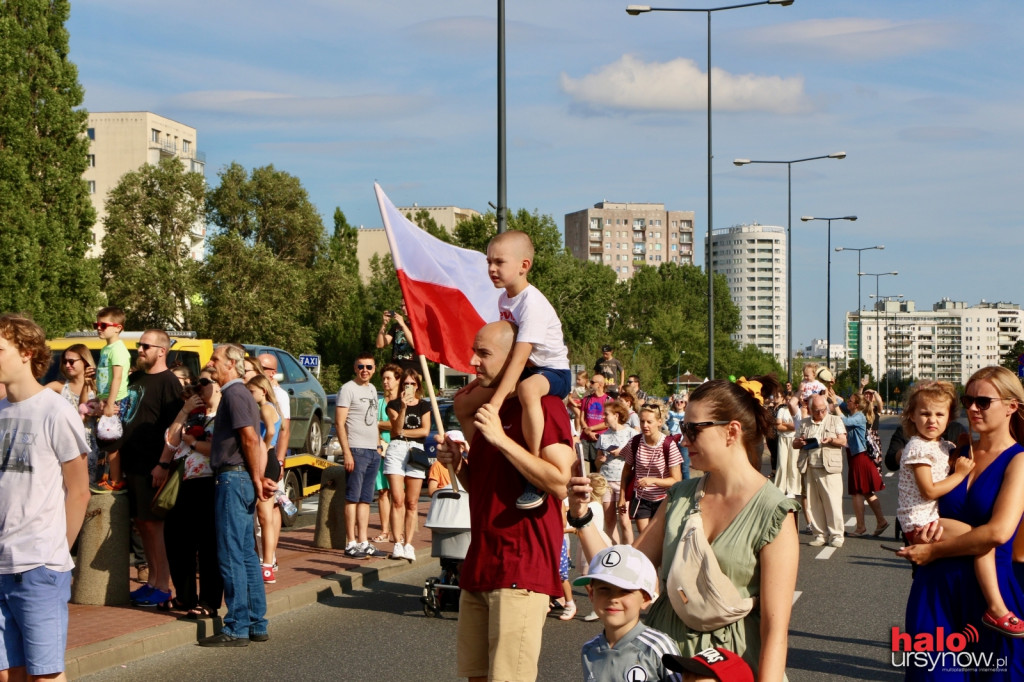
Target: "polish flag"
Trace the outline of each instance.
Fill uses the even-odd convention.
[[[413,334],[416,353],[424,355],[428,359],[467,373],[476,373],[469,363],[473,353],[472,346],[476,334],[483,325],[497,320],[499,289],[494,287],[488,275],[485,255],[476,251],[460,248],[437,239],[405,218],[386,196],[378,184],[374,183],[375,191],[395,267],[408,313],[408,324]]]

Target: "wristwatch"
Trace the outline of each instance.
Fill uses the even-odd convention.
[[[165,470],[169,470],[170,466],[171,466],[169,462],[159,461],[157,462],[158,466]]]

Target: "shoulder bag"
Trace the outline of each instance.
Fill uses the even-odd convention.
[[[708,541],[703,527],[700,505],[707,476],[706,474],[696,488],[692,507],[686,519],[666,581],[666,591],[674,611],[691,630],[709,632],[742,619],[752,610],[755,600],[751,597],[741,597],[736,587],[722,571]]]
[[[174,459],[164,482],[155,494],[151,504],[151,510],[153,514],[162,519],[175,506],[183,478],[185,457]]]

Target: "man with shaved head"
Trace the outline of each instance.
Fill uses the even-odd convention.
[[[813,537],[810,546],[824,546],[827,532],[829,547],[842,547],[844,540],[844,521],[842,513],[843,483],[842,479],[843,461],[842,449],[847,443],[846,427],[840,417],[829,413],[827,398],[823,395],[813,395],[810,401],[810,416],[802,419],[792,446],[799,449],[798,467],[805,477],[807,494],[806,499],[806,510]]]
[[[466,457],[466,443],[447,439],[438,447],[438,460],[453,467],[470,500],[471,542],[460,575],[461,596],[458,632],[458,675],[473,680],[534,680],[537,675],[542,630],[550,598],[561,595],[558,567],[563,531],[560,500],[565,497],[573,458],[571,426],[562,400],[549,394],[541,398],[543,421],[539,457],[532,455],[526,445],[522,421],[523,408],[514,388],[498,408],[484,403],[473,415],[459,420],[469,447]],[[476,368],[479,387],[496,387],[503,379],[516,338],[516,326],[501,320],[484,326],[475,337],[471,365]],[[527,511],[516,508],[522,477],[547,494],[541,504]]]

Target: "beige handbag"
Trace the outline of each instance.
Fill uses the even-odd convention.
[[[666,581],[666,590],[671,604],[677,615],[690,629],[703,632],[710,632],[741,619],[752,610],[755,600],[751,597],[741,597],[736,587],[722,571],[706,537],[699,506],[704,494],[705,475],[696,489],[693,505],[686,519]]]

